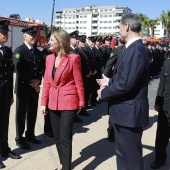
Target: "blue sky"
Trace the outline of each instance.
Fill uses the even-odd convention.
[[[159,17],[163,9],[166,13],[168,9],[169,11],[170,9],[170,0],[55,0],[56,2],[54,10],[54,15],[56,11],[61,10],[64,8],[84,7],[87,5],[103,6],[104,5],[127,6],[131,9],[133,13],[142,13],[147,15],[150,19],[156,19],[154,18]],[[53,0],[0,0],[0,15],[3,16],[8,16],[11,14],[20,14],[21,18],[24,19],[28,17],[34,18],[35,20],[40,19],[42,19],[46,24],[50,24],[51,21],[52,11]]]

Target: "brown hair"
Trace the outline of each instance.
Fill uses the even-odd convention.
[[[70,37],[68,33],[64,30],[58,29],[59,30],[54,30],[52,33],[53,36],[57,39],[60,44],[61,48],[61,53],[62,55],[66,55],[70,54]]]

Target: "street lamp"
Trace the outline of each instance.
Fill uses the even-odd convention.
[[[53,20],[54,10],[55,2],[56,4],[55,0],[53,0],[52,11],[51,24],[51,33],[53,30]]]

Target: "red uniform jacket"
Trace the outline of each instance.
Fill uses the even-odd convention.
[[[55,60],[55,56],[56,55],[52,54],[47,56],[46,61],[46,67],[43,84],[42,96],[41,101],[41,105],[46,106],[48,105],[49,109],[54,110],[74,110],[78,109],[79,106],[84,107],[85,105],[84,88],[82,76],[81,63],[81,58],[76,54],[70,54],[67,56],[62,56],[58,67],[55,73],[54,80],[52,77],[52,71],[54,66]]]

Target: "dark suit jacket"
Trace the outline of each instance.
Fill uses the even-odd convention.
[[[88,46],[90,45],[88,45],[84,47],[84,51],[89,58],[89,63],[90,69],[93,73],[96,69],[97,70],[96,56],[95,55],[94,49],[92,49]]]
[[[1,51],[0,54],[0,107],[10,107],[11,103],[11,99],[13,99],[13,66],[12,57],[12,53],[11,49],[5,46],[4,49],[4,54],[2,55]]]
[[[101,95],[102,100],[110,100],[110,105],[109,112],[112,122],[116,124],[128,127],[143,127],[149,124],[149,119],[148,112],[149,114],[148,95],[148,78],[149,58],[148,54],[141,40],[137,40],[131,44],[125,51],[123,51],[121,56],[117,62],[115,66],[113,76],[114,78],[109,81],[109,86],[102,90]]]
[[[104,75],[109,78],[111,78],[113,74],[113,69],[112,69],[115,65],[119,57],[120,57],[123,50],[125,46],[123,45],[117,48],[114,48],[113,51],[112,51],[110,56],[106,63],[104,71]]]
[[[158,105],[161,109],[162,110],[169,113],[170,115],[170,60],[168,57],[168,59],[164,61],[163,68],[161,74],[159,86],[157,91],[157,95],[155,103],[155,105]]]
[[[84,51],[82,48],[81,50],[78,46],[77,50],[78,54],[81,58],[82,68],[82,72],[83,78],[85,78],[87,74],[91,73],[90,72],[89,58],[88,57]]]
[[[32,82],[30,81],[34,79],[38,79],[41,81],[43,73],[43,61],[41,55],[41,53],[36,47],[33,55],[24,42],[22,45],[16,48],[13,55],[13,59],[16,72],[15,91],[13,91],[17,94],[24,94],[24,95],[33,91],[37,92],[29,85]]]

